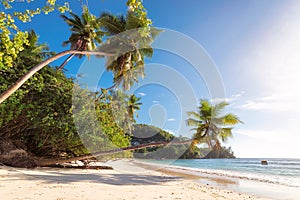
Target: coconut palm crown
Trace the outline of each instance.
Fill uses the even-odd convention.
[[[149,29],[147,36],[143,35],[140,30],[144,28],[141,24],[140,19],[133,12],[129,11],[126,16],[122,15],[118,16],[108,13],[103,13],[100,17],[100,21],[102,29],[107,32],[107,34],[111,36],[104,45],[101,46],[100,49],[105,52],[109,52],[114,53],[114,56],[109,57],[107,60],[106,67],[108,71],[112,71],[114,74],[114,82],[116,86],[122,85],[124,90],[129,90],[131,86],[134,82],[138,82],[139,77],[144,77],[144,61],[145,57],[151,58],[153,54],[153,50],[151,44],[156,36],[161,32],[154,28]]]
[[[198,108],[197,112],[192,111],[187,113],[189,117],[186,122],[188,126],[192,126],[195,133],[193,137],[193,144],[195,145],[201,143],[207,143],[210,148],[214,145],[220,145],[220,138],[223,142],[232,136],[232,130],[237,123],[243,123],[237,116],[231,113],[221,115],[224,111],[224,108],[229,105],[227,102],[221,102],[213,105],[207,100],[200,99],[200,105]]]
[[[81,16],[81,17],[71,12],[70,13],[71,17],[70,18],[65,15],[61,15],[61,16],[66,23],[70,26],[71,34],[68,40],[63,42],[63,46],[69,45],[70,43],[70,49],[82,51],[91,51],[95,49],[96,49],[97,44],[100,44],[105,34],[100,28],[100,24],[99,19],[95,16],[91,14],[86,6],[83,7],[83,12]],[[71,55],[58,69],[62,69],[65,65],[74,55]],[[81,58],[85,55],[75,55]]]
[[[81,18],[77,15],[71,12],[70,13],[71,17],[73,18],[69,18],[65,15],[61,15],[61,16],[67,24],[71,27],[70,30],[72,31],[71,35],[68,40],[63,42],[63,46],[70,44],[72,49],[86,51],[90,51],[95,49],[97,42],[99,45],[102,41],[102,37],[104,36],[104,32],[100,30],[100,26],[99,19],[95,16],[91,14],[86,6],[83,7],[83,12],[81,16]],[[83,55],[78,55],[81,56]]]
[[[134,115],[137,111],[138,110],[140,110],[140,106],[143,104],[140,102],[141,98],[139,97],[137,97],[133,94],[129,96],[128,101],[128,114],[132,121],[135,122]],[[136,116],[138,117],[137,113]]]

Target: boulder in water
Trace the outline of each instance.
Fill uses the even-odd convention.
[[[263,165],[268,165],[268,164],[267,160],[262,160],[261,163]]]

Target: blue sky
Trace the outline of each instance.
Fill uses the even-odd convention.
[[[154,26],[174,30],[186,35],[194,40],[207,52],[220,74],[225,88],[226,98],[231,104],[226,111],[236,113],[245,123],[234,128],[234,137],[225,144],[232,147],[238,157],[287,157],[300,158],[300,138],[298,129],[300,108],[299,104],[300,100],[299,78],[300,58],[300,2],[296,0],[230,0],[226,1],[216,0],[195,0],[191,1],[167,0],[163,1],[153,0],[144,0],[144,4],[147,9]],[[180,128],[183,121],[182,116],[187,110],[181,103],[180,94],[175,93],[172,88],[178,88],[182,85],[179,81],[170,88],[159,84],[137,85],[134,90],[135,94],[142,97],[143,105],[139,114],[138,123],[151,123],[178,134],[187,135],[192,133],[187,131],[181,133]],[[158,50],[148,64],[159,73],[163,66],[167,69],[173,69],[189,82],[189,86],[193,89],[196,98],[205,98],[210,99],[209,89],[204,80],[193,72],[191,64],[178,55]],[[61,46],[62,41],[67,40],[69,36],[68,28],[56,12],[47,16],[38,16],[30,23],[20,25],[25,29],[33,28],[40,36],[40,40],[47,43],[53,51],[59,52],[66,49]],[[89,0],[89,7],[92,13],[99,15],[103,10],[121,14],[126,12],[125,1],[100,0]],[[95,61],[74,60],[67,67],[67,74],[76,74],[82,62],[88,65]],[[72,1],[71,7],[74,12],[80,13],[80,6],[79,1]],[[102,79],[101,84],[108,86],[109,75]],[[25,6],[20,2],[17,6]],[[192,106],[196,102],[190,102]]]

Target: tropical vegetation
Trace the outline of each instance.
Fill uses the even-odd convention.
[[[224,114],[224,108],[230,104],[224,101],[214,104],[210,103],[208,100],[201,99],[200,104],[196,111],[192,111],[188,112],[189,117],[186,122],[188,126],[193,126],[192,130],[195,132],[193,138],[193,145],[202,143],[206,143],[211,148],[214,146],[220,147],[220,139],[223,143],[230,137],[232,137],[232,130],[235,125],[242,122],[237,116],[231,113]]]
[[[67,24],[69,27],[70,25],[71,34],[68,40],[63,42],[63,46],[70,44],[70,49],[81,51],[91,51],[96,49],[97,45],[98,43],[98,45],[102,42],[102,38],[103,38],[105,34],[100,28],[100,24],[99,20],[96,16],[91,14],[86,6],[83,7],[83,12],[81,16],[81,18],[73,12],[69,12],[72,17],[73,18],[70,18],[65,15],[61,15],[61,16]],[[64,67],[76,54],[71,54],[61,65],[58,69],[58,70],[62,70]],[[76,55],[80,58],[81,58],[85,55],[79,54]]]
[[[201,153],[200,149],[196,146],[194,147],[190,146],[190,142],[186,142],[188,143],[184,143],[176,145],[160,146],[148,147],[140,149],[134,151],[133,156],[137,158],[150,159],[195,159],[201,157]],[[135,124],[132,133],[131,145],[135,146],[136,145],[148,144],[152,142],[163,142],[168,143],[172,142],[175,143],[181,141],[192,141],[186,137],[177,137],[172,134],[157,127],[149,125],[143,124]]]
[[[161,158],[195,158],[200,156],[200,149],[195,145],[205,142],[210,146],[219,145],[219,139],[226,140],[231,134],[232,126],[241,122],[234,114],[221,115],[221,110],[229,104],[223,103],[212,105],[207,101],[201,100],[198,112],[191,112],[187,124],[194,127],[196,132],[193,138],[177,137],[159,129],[145,125],[135,125],[138,110],[142,104],[141,99],[133,94],[127,94],[130,87],[144,76],[145,58],[150,58],[153,54],[151,44],[160,31],[151,27],[151,20],[147,18],[147,13],[140,0],[127,0],[128,11],[126,15],[114,15],[110,13],[104,13],[97,17],[89,12],[87,7],[83,5],[83,11],[81,16],[70,11],[68,2],[59,6],[55,0],[47,0],[44,7],[34,10],[29,10],[24,13],[11,10],[14,0],[5,0],[1,2],[9,11],[0,13],[0,89],[0,162],[11,166],[24,167],[46,166],[67,161],[95,158],[108,159],[116,157],[134,157],[157,158],[155,151],[160,152]],[[70,36],[62,45],[70,45],[70,49],[59,53],[52,52],[46,44],[41,44],[34,30],[20,31],[15,22],[15,18],[25,22],[42,12],[47,14],[57,9],[63,13],[62,18],[70,28]],[[113,72],[113,79],[112,86],[108,88],[100,88],[99,92],[93,92],[81,85],[75,80],[66,76],[62,70],[73,56],[82,57],[96,54],[101,59],[106,59],[105,70]],[[51,65],[52,62],[69,55],[60,66]],[[138,135],[154,131],[154,135],[146,139],[140,139]],[[161,148],[170,143],[171,140],[173,145]],[[188,146],[191,141],[193,146]]]
[[[87,55],[94,54],[104,56],[111,56],[115,53],[116,47],[109,48],[111,53],[103,53],[99,50],[93,52],[97,44],[101,43],[102,37],[106,34],[107,39],[111,39],[108,29],[99,25],[100,19],[89,13],[88,9],[84,6],[81,18],[70,11],[71,19],[65,15],[61,16],[71,28],[71,37],[63,44],[71,44],[71,49],[57,54],[50,52],[47,46],[38,42],[38,38],[34,31],[23,32],[25,42],[14,44],[17,35],[4,40],[4,31],[0,43],[1,54],[0,83],[1,100],[0,109],[0,133],[1,137],[0,146],[0,162],[10,165],[22,167],[31,167],[54,163],[58,163],[58,159],[68,159],[83,156],[94,157],[94,152],[108,151],[115,148],[130,147],[130,133],[134,119],[135,111],[141,104],[140,99],[133,95],[124,94],[120,90],[114,91],[101,90],[101,94],[92,92],[80,86],[72,79],[67,77],[61,72],[55,70],[55,66],[48,66],[51,62],[65,55]],[[142,5],[135,6],[135,2],[127,1],[131,14],[142,29],[136,32],[140,38],[146,38],[148,42],[152,37],[149,27],[150,21],[145,22],[145,12]],[[8,57],[8,44],[19,49],[14,56]],[[95,108],[96,121],[91,118],[92,114],[89,108],[92,101]],[[127,64],[139,62],[139,65],[144,64],[143,56],[137,62],[134,58],[127,60]],[[8,23],[6,18],[6,24],[0,27],[2,31],[12,29],[12,25]],[[74,118],[74,104],[82,106],[76,118]],[[117,154],[112,156],[131,156],[130,152],[121,152]],[[10,23],[14,23],[10,15],[3,16],[11,19]],[[6,1],[8,8],[11,1]],[[85,131],[77,132],[80,128]],[[83,121],[92,123],[79,123]],[[69,57],[64,63],[68,63]],[[123,75],[118,74],[119,78]],[[11,152],[19,152],[15,154]]]

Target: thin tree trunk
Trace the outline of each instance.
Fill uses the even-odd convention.
[[[145,148],[150,147],[154,147],[168,145],[177,145],[188,144],[192,142],[193,141],[192,139],[190,140],[175,142],[159,142],[147,144],[140,145],[136,146],[132,146],[123,148],[110,150],[101,152],[96,152],[96,153],[79,156],[71,158],[63,159],[58,159],[60,158],[54,159],[41,159],[37,161],[37,165],[43,167],[41,166],[46,166],[58,164],[80,160],[84,160],[89,159],[95,157],[101,156],[108,155],[125,151],[142,149]]]
[[[57,70],[60,71],[64,68],[67,63],[75,56],[75,54],[71,54],[60,66]]]
[[[117,86],[116,83],[115,84],[105,89],[106,90],[110,90],[116,87]],[[105,93],[102,93],[98,96],[100,97],[98,97],[94,100],[97,101],[101,99],[104,94]]]
[[[96,52],[84,51],[72,50],[68,50],[59,53],[47,59],[34,67],[30,70],[24,75],[14,84],[11,86],[4,92],[0,95],[0,104],[4,101],[18,89],[31,77],[37,72],[47,65],[63,56],[70,54],[74,54],[91,55],[98,55],[107,56],[111,56],[113,55],[108,53],[102,52]]]
[[[106,90],[110,90],[116,87],[116,84],[113,85],[105,89]]]
[[[65,67],[65,65],[77,54],[71,54],[60,66],[57,70],[60,71]],[[84,42],[81,44],[82,45],[77,47],[73,50],[84,51],[84,48],[86,44],[86,42]],[[83,39],[83,36],[81,36],[79,40],[81,41],[85,41]]]

